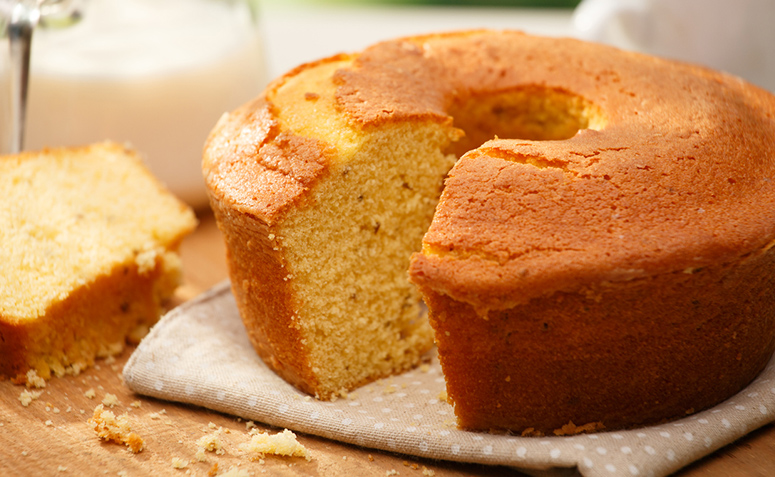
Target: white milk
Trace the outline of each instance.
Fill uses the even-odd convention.
[[[221,115],[258,95],[265,83],[262,44],[246,3],[219,0],[94,0],[87,3],[83,19],[75,25],[58,29],[38,28],[33,37],[32,58],[25,149],[38,149],[45,146],[80,145],[109,139],[129,143],[144,156],[150,169],[180,197],[194,206],[204,206],[206,199],[200,165],[202,148],[208,134]]]

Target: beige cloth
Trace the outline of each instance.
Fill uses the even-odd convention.
[[[584,476],[662,476],[673,472],[775,419],[775,362],[771,362],[759,378],[736,396],[714,408],[671,423],[648,428],[564,437],[528,438],[461,431],[455,428],[453,408],[439,397],[445,386],[438,361],[393,378],[381,380],[356,390],[348,398],[330,402],[317,401],[292,387],[268,369],[255,353],[247,337],[227,282],[222,283],[203,295],[171,311],[154,328],[132,355],[124,370],[125,382],[136,392],[163,399],[193,404],[272,425],[362,446],[433,459],[510,466],[529,473],[562,475],[575,468]]]

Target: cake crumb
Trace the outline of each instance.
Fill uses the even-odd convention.
[[[446,389],[444,389],[438,394],[438,398],[439,400],[444,402],[448,402],[448,395]]]
[[[400,474],[397,470],[393,469],[386,471],[386,474],[384,475],[389,476],[400,475]]]
[[[204,448],[200,447],[199,447],[196,452],[195,457],[199,462],[206,462],[207,458],[206,457],[206,452]]]
[[[67,471],[67,467],[59,465],[57,469],[58,472],[65,472]]]
[[[113,412],[105,410],[103,405],[99,404],[94,411],[93,417],[88,420],[89,424],[94,426],[94,430],[99,438],[121,444],[125,444],[132,453],[140,453],[144,448],[144,441],[134,432],[132,432],[126,414],[116,417]]]
[[[266,433],[261,433],[251,432],[251,440],[247,443],[239,445],[239,449],[249,455],[251,460],[257,460],[264,457],[265,454],[294,457],[304,457],[307,461],[311,461],[311,456],[307,449],[297,441],[296,435],[291,431],[286,429],[281,432],[274,435]]]
[[[585,424],[581,426],[576,426],[571,420],[568,423],[564,425],[559,429],[555,429],[553,433],[558,436],[573,435],[583,433],[596,432],[604,429],[605,427],[602,422],[593,422]]]
[[[424,466],[423,466],[422,470],[422,474],[423,476],[434,477],[435,475],[435,471]]]
[[[187,467],[189,463],[190,462],[179,457],[173,457],[171,460],[171,464],[173,468],[178,469],[183,469]]]
[[[221,444],[220,435],[222,431],[220,428],[215,431],[211,433],[204,436],[197,440],[197,446],[201,449],[212,452],[222,456],[225,452]]]
[[[43,391],[31,391],[25,390],[20,393],[19,400],[21,402],[22,406],[27,407],[33,400],[38,399],[41,395]]]
[[[136,408],[140,408],[142,404],[141,401],[137,400],[138,401],[134,401],[129,405],[132,407]]]
[[[45,425],[49,427],[52,427],[53,426],[53,422],[51,420],[47,420],[46,422],[45,420]]]
[[[92,399],[96,397],[96,393],[94,389],[92,387],[84,392],[84,396],[90,399]]]
[[[26,374],[26,385],[29,389],[33,387],[38,389],[46,387],[46,382],[43,378],[38,375],[36,370],[30,369]]]
[[[247,469],[241,469],[236,466],[231,466],[227,471],[221,474],[216,474],[220,477],[249,477],[250,475]]]
[[[109,393],[107,393],[103,399],[102,404],[106,406],[111,408],[119,404],[120,404],[118,400],[116,395]]]

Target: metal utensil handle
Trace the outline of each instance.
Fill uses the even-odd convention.
[[[10,153],[19,153],[23,148],[26,117],[26,108],[29,77],[30,51],[33,31],[40,17],[39,6],[37,0],[22,0],[17,3],[12,10],[8,30],[11,66],[11,82],[10,86],[11,98],[11,136]]]

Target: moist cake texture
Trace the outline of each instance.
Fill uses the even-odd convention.
[[[24,381],[27,371],[34,370],[43,378],[77,372],[94,362],[95,358],[116,354],[121,351],[127,338],[139,339],[159,317],[163,304],[173,293],[181,278],[180,260],[176,252],[183,237],[195,227],[196,221],[191,210],[167,191],[148,171],[134,152],[111,142],[79,148],[60,148],[0,157],[0,189],[3,193],[0,215],[0,324],[0,375]]]

